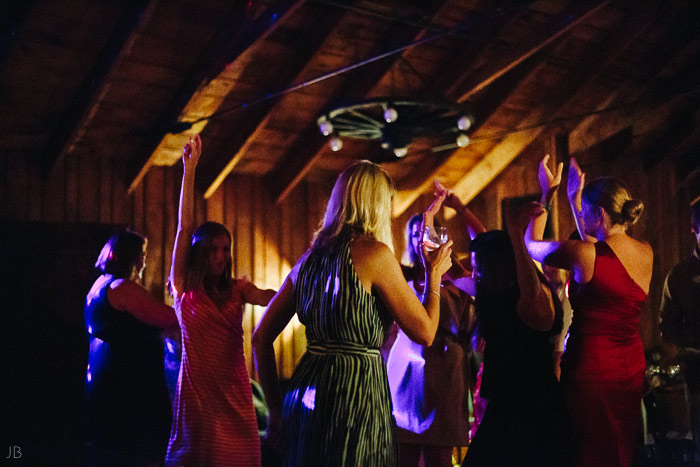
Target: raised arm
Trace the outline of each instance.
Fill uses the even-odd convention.
[[[195,170],[201,153],[202,146],[200,136],[190,137],[188,142],[183,148],[183,175],[179,202],[178,221],[178,227],[172,257],[172,262],[170,276],[170,281],[173,288],[173,294],[177,299],[183,291],[186,271],[186,257],[190,247],[191,237],[194,227],[194,218],[193,214]]]
[[[547,154],[540,163],[538,176],[542,192],[541,203],[535,203],[528,206],[530,220],[524,236],[524,242],[528,252],[533,259],[551,266],[574,271],[574,277],[577,282],[584,283],[588,281],[592,275],[595,259],[595,248],[593,243],[576,241],[544,241],[543,236],[548,214],[548,204],[555,194],[561,179],[562,164],[560,163],[557,171],[553,174],[548,167],[549,156]]]
[[[435,336],[439,320],[440,293],[441,276],[448,270],[451,264],[450,254],[452,242],[450,241],[430,253],[423,246],[423,254],[425,258],[425,281],[423,297],[421,302],[404,279],[399,263],[389,248],[382,243],[373,240],[359,239],[351,245],[351,253],[359,279],[365,288],[376,292],[400,328],[416,343],[427,346],[431,345]]]
[[[573,214],[577,230],[581,239],[586,241],[593,242],[597,241],[594,237],[586,235],[584,229],[583,218],[581,212],[582,206],[581,201],[581,197],[585,181],[585,175],[580,168],[575,158],[571,157],[568,174],[567,183],[567,195],[572,213]]]
[[[442,185],[437,180],[435,181],[436,193],[439,196],[444,194],[445,198],[444,205],[455,210],[462,219],[471,240],[480,234],[486,232],[486,229],[480,221],[459,198],[456,194]]]
[[[555,311],[550,289],[541,281],[534,263],[529,255],[525,246],[523,235],[530,218],[530,207],[518,208],[506,205],[506,220],[507,230],[514,250],[518,283],[520,294],[517,305],[517,314],[521,321],[531,328],[540,331],[549,331],[554,323]]]

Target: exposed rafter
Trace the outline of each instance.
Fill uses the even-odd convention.
[[[517,67],[578,25],[588,19],[610,3],[609,0],[596,5],[542,40],[533,47],[528,48],[522,51],[504,65],[498,67],[497,71],[489,73],[484,79],[476,79],[466,92],[462,93],[458,100],[463,101],[481,91]],[[468,202],[485,186],[537,136],[539,132],[529,132],[530,137],[517,134],[511,137],[507,137],[505,141],[497,147],[494,156],[498,160],[488,161],[488,154],[479,166],[473,177],[466,175],[460,185],[471,183],[480,186],[479,191],[467,193],[460,193]],[[441,169],[445,167],[452,158],[459,157],[466,149],[459,149],[443,159],[432,170],[422,171],[423,179],[418,185],[412,184],[411,190],[400,190],[394,204],[394,216],[399,216],[409,208],[421,194],[430,189],[433,180]],[[518,145],[521,145],[517,153],[507,156],[502,155],[501,148],[517,149]],[[561,24],[560,18],[567,18],[574,14],[570,9],[560,13],[555,22]]]
[[[129,183],[129,193],[133,192],[140,183],[154,161],[154,154],[165,136],[175,127],[185,107],[199,87],[217,75],[226,64],[231,62],[244,51],[270,28],[270,17],[266,15],[255,16],[255,11],[247,11],[237,3],[223,23],[225,26],[219,29],[191,71],[186,77],[147,135],[137,151],[135,159],[130,162],[127,172]],[[283,14],[297,2],[283,2],[278,11]],[[202,130],[203,122],[194,130]]]
[[[44,166],[44,171],[46,175],[62,161],[68,151],[70,151],[85,129],[86,124],[90,119],[90,114],[106,88],[111,73],[115,64],[119,62],[129,52],[135,41],[137,31],[148,22],[156,7],[157,0],[132,0],[127,4],[123,15],[100,55],[99,59],[82,81],[78,92],[62,117],[56,122],[56,128],[42,158]]]

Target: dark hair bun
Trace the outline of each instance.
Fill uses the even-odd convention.
[[[622,207],[621,214],[622,219],[625,223],[634,224],[638,220],[642,213],[644,209],[644,205],[642,201],[635,199],[632,199],[625,201]]]

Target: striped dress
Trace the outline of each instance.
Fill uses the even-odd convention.
[[[379,299],[365,291],[355,272],[350,253],[350,243],[339,246],[338,251],[327,254],[311,252],[301,266],[295,287],[294,300],[299,319],[306,326],[307,350],[294,372],[284,404],[284,417],[287,448],[285,461],[287,466],[365,466],[388,467],[397,465],[398,456],[391,402],[386,371],[379,349],[390,321],[386,312],[381,309]]]
[[[175,308],[180,324],[182,335],[182,360],[179,374],[175,412],[166,461],[167,466],[260,466],[260,443],[249,377],[244,360],[242,318],[244,301],[241,292],[244,282],[240,280],[234,280],[231,299],[220,308],[204,294],[185,293],[175,301]]]

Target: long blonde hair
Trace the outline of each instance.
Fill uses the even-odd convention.
[[[316,233],[311,249],[333,249],[339,242],[350,238],[353,234],[368,236],[386,244],[393,252],[393,244],[391,228],[391,204],[395,190],[389,177],[380,166],[367,160],[362,160],[354,163],[340,174],[337,179],[328,202],[321,227]]]

